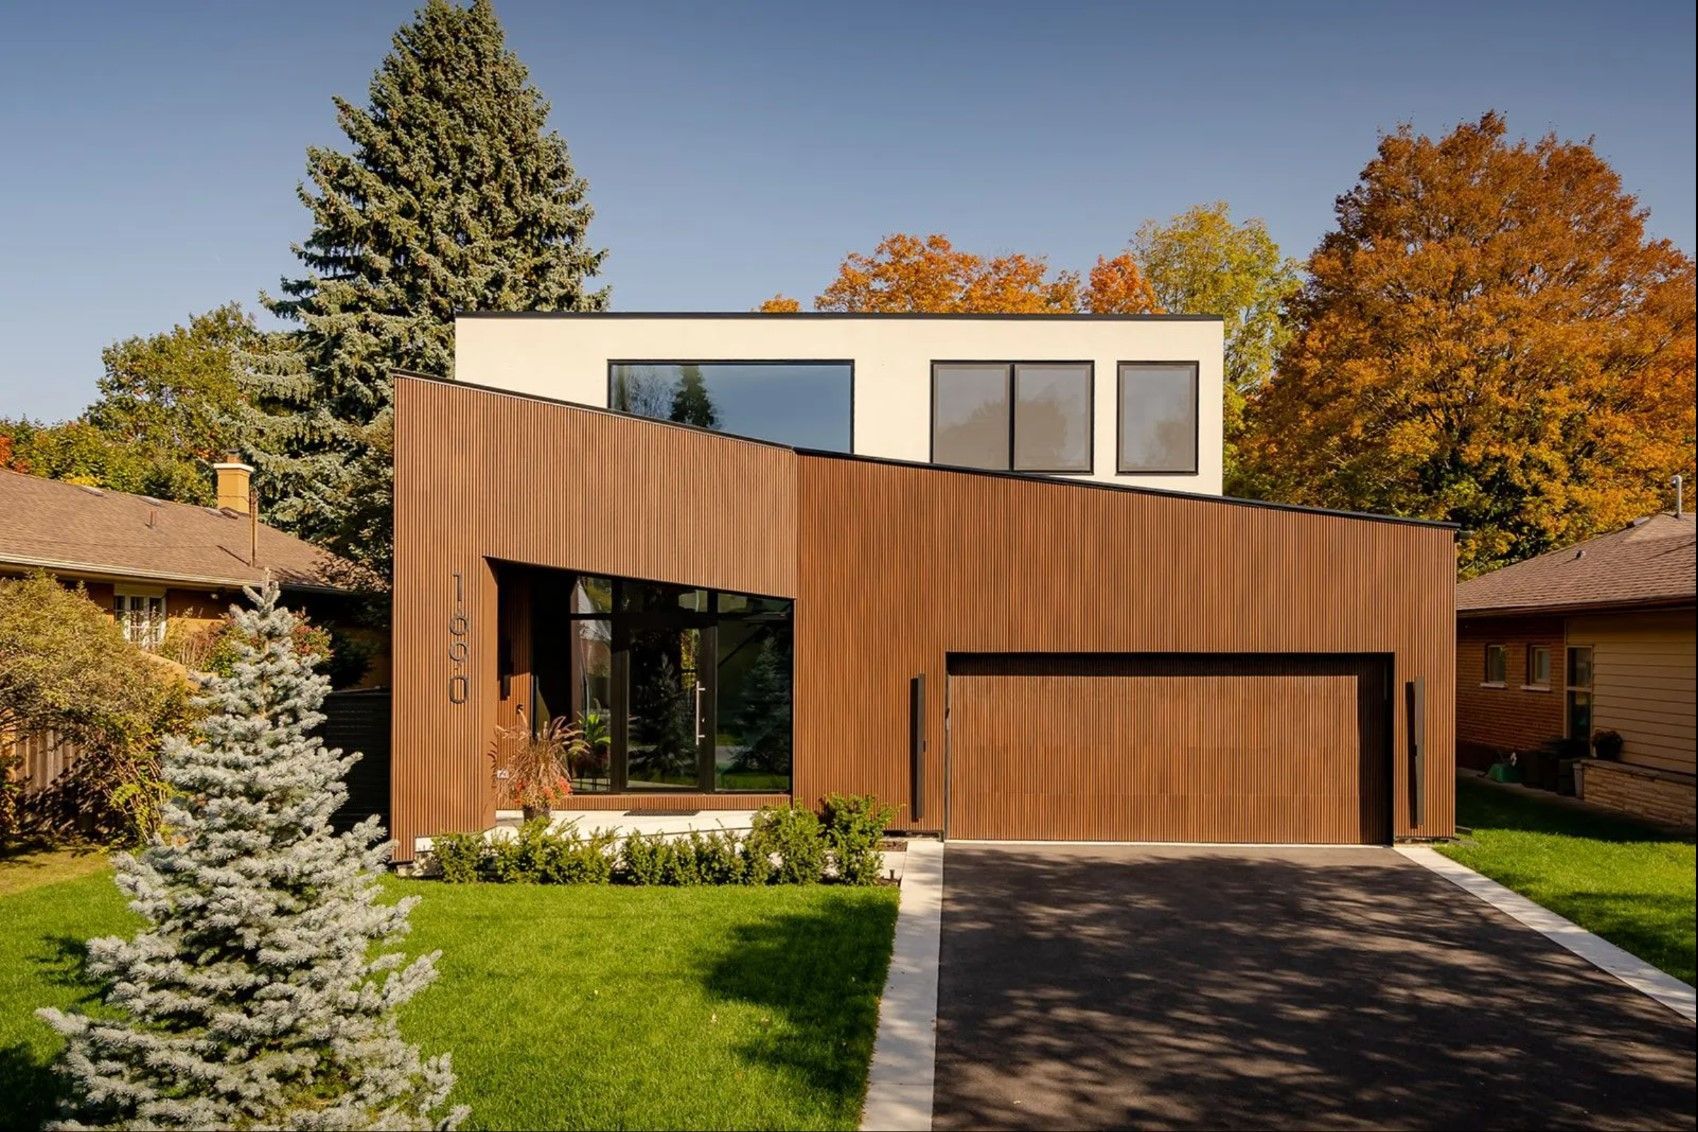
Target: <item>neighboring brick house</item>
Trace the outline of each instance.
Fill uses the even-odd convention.
[[[1583,798],[1608,807],[1691,827],[1694,820],[1695,720],[1695,539],[1692,515],[1663,513],[1639,520],[1609,535],[1509,566],[1463,583],[1457,588],[1458,765],[1483,767],[1507,752],[1526,751],[1563,738],[1589,744],[1600,732],[1614,732],[1624,739],[1620,760],[1588,759],[1578,764],[1578,789]]]
[[[172,639],[216,623],[242,595],[242,586],[259,583],[269,574],[284,590],[286,602],[325,628],[338,627],[368,640],[375,653],[360,686],[388,684],[387,634],[348,627],[360,587],[358,568],[341,558],[258,521],[250,509],[251,468],[232,459],[216,465],[218,506],[191,505],[0,470],[0,577],[44,569],[67,584],[82,584],[90,598],[118,618],[128,639],[148,651],[160,651]]]

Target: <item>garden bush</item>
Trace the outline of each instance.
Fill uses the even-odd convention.
[[[827,796],[823,804],[823,831],[838,880],[845,884],[868,885],[877,882],[882,858],[879,845],[895,811],[890,806],[880,803],[874,795],[844,795],[835,793]]]
[[[482,835],[477,833],[441,834],[432,839],[431,854],[440,870],[441,879],[450,883],[469,883],[477,881],[482,877],[485,854],[488,847]]]
[[[554,829],[546,818],[534,818],[520,826],[513,837],[491,842],[478,833],[444,834],[434,838],[432,856],[444,881],[553,884],[612,883],[640,886],[811,884],[823,880],[828,860],[834,864],[837,880],[849,884],[872,884],[878,880],[879,842],[893,811],[870,796],[831,796],[825,800],[825,824],[806,808],[767,808],[758,812],[747,837],[728,830],[671,835],[634,833],[622,839],[605,829],[582,835],[574,824]]]
[[[127,642],[118,623],[80,588],[69,589],[43,573],[0,581],[0,735],[55,733],[80,752],[67,770],[45,788],[25,795],[14,777],[17,768],[0,765],[0,780],[11,784],[0,792],[0,842],[23,837],[79,837],[127,843],[140,842],[156,827],[169,790],[159,772],[158,745],[162,737],[185,732],[190,724],[189,686],[178,671]]]
[[[755,815],[745,849],[746,853],[775,862],[773,879],[776,883],[795,884],[815,883],[822,879],[826,857],[822,826],[813,811],[804,807],[765,807]]]

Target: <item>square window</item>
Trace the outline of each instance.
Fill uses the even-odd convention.
[[[1175,363],[1120,363],[1118,377],[1119,410],[1118,471],[1122,473],[1166,473],[1195,474],[1198,469],[1198,364],[1193,362]]]

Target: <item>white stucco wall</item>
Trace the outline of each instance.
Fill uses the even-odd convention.
[[[1222,324],[1217,320],[1135,318],[779,316],[752,313],[696,316],[589,315],[461,316],[456,323],[456,379],[600,407],[608,405],[608,360],[724,361],[851,359],[855,362],[853,441],[858,454],[921,462],[929,460],[931,367],[933,360],[1002,362],[1093,361],[1095,381],[1093,473],[1064,477],[1211,494],[1222,490]],[[1197,475],[1117,475],[1117,362],[1192,361],[1199,362],[1199,421]]]

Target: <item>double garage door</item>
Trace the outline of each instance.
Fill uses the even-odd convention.
[[[1253,655],[1189,656],[980,656],[952,658],[948,694],[948,835],[955,838],[1250,843],[1385,843],[1391,839],[1389,705],[1385,661],[1375,657]]]

